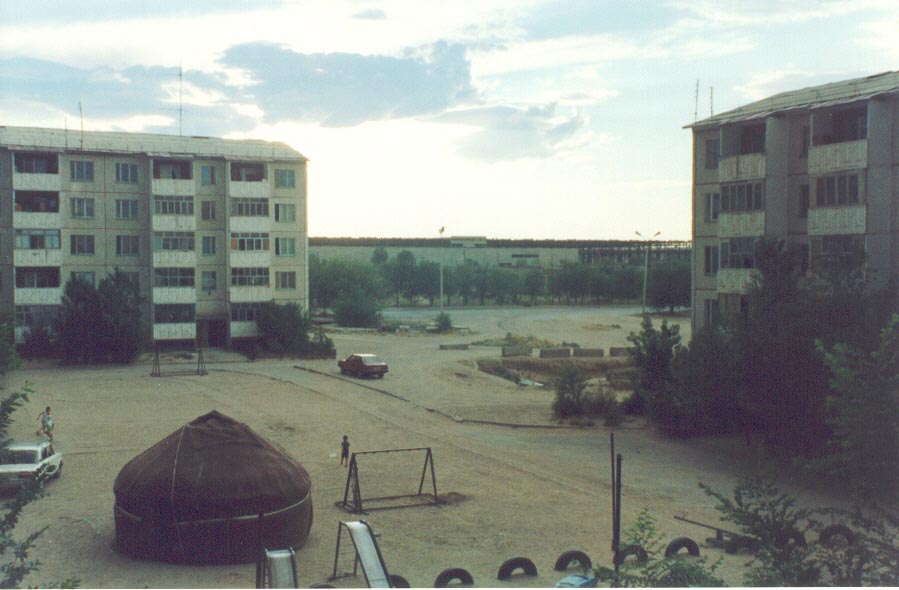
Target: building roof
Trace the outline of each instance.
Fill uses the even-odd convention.
[[[684,128],[701,128],[762,118],[775,114],[796,110],[822,108],[864,100],[885,94],[899,94],[899,72],[886,72],[866,77],[842,81],[780,93],[685,126]]]
[[[236,140],[209,137],[135,133],[86,131],[29,127],[0,126],[0,146],[8,148],[47,151],[81,150],[92,152],[130,153],[143,154],[159,157],[176,157],[181,156],[222,158],[236,160],[262,159],[267,160],[307,160],[303,155],[284,143],[247,139]]]

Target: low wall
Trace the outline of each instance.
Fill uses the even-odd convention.
[[[632,349],[632,347],[610,347],[610,356],[616,357],[625,356],[629,356]]]
[[[571,349],[567,348],[541,348],[540,351],[540,358],[567,358],[571,356]]]
[[[469,344],[465,343],[463,344],[439,344],[439,350],[469,350]]]
[[[600,358],[604,357],[604,350],[600,348],[584,348],[578,347],[573,349],[573,357]]]
[[[502,346],[502,357],[521,356],[531,356],[533,351],[532,347],[528,346]]]

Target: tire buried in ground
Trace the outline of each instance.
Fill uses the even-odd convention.
[[[619,565],[623,564],[628,557],[635,556],[637,563],[646,563],[648,560],[648,555],[644,548],[638,544],[629,544],[624,546],[616,553],[615,562]]]
[[[592,568],[592,561],[586,553],[578,550],[570,550],[562,553],[555,562],[554,570],[559,572],[568,570],[573,563],[577,563],[581,569],[588,570]]]
[[[846,546],[851,546],[855,544],[856,540],[855,533],[845,525],[839,524],[832,524],[824,528],[819,535],[818,541],[822,544],[831,548],[835,548],[840,546],[838,540],[842,539]]]
[[[698,544],[688,537],[678,537],[671,541],[666,548],[664,555],[667,558],[675,555],[683,549],[687,549],[688,554],[695,557],[700,555],[700,550]]]
[[[502,580],[507,580],[516,570],[521,569],[524,575],[529,576],[538,576],[536,565],[529,559],[524,557],[516,557],[507,560],[501,565],[498,571],[497,579]]]
[[[409,583],[403,576],[396,574],[389,574],[388,578],[392,588],[411,588]]]
[[[457,579],[462,585],[473,585],[474,583],[472,576],[468,571],[462,568],[447,568],[440,573],[435,580],[434,585],[435,588],[443,588],[448,587],[449,583]]]

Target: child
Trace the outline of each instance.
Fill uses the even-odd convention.
[[[348,436],[344,434],[341,446],[341,452],[340,465],[344,466],[348,466],[349,450],[350,444],[348,440]]]
[[[41,429],[36,432],[36,435],[45,434],[51,442],[53,438],[52,432],[53,428],[53,422],[50,414],[52,409],[48,405],[45,410],[39,414],[38,419],[41,424]]]

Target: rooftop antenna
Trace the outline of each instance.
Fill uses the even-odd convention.
[[[65,145],[65,149],[68,150],[68,131],[67,120],[67,116],[64,116],[64,131]]]
[[[698,119],[698,105],[699,83],[699,78],[696,81],[694,97],[694,123],[696,123]]]
[[[79,110],[80,116],[81,130],[80,149],[84,150],[84,126],[83,109],[82,102],[83,101],[79,100]]]
[[[183,68],[181,60],[179,60],[179,136],[182,135],[183,109],[182,91],[183,83]]]
[[[713,88],[714,87],[710,86],[709,91],[709,98],[710,116],[714,117],[713,100]]]

